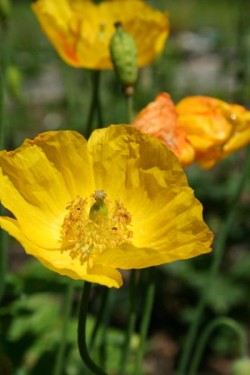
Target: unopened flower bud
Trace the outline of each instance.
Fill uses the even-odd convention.
[[[231,368],[231,372],[230,375],[249,375],[250,373],[250,358],[246,357],[242,358],[241,358],[234,361]]]
[[[117,75],[119,80],[124,88],[129,87],[133,87],[136,82],[138,74],[137,52],[137,48],[134,40],[132,36],[128,33],[123,30],[121,23],[115,23],[116,31],[112,37],[110,43],[110,52],[115,71]],[[128,92],[132,92],[129,89]]]

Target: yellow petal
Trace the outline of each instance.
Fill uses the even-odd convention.
[[[35,257],[48,268],[53,271],[62,275],[78,280],[83,280],[96,283],[110,287],[114,287],[119,288],[122,284],[122,279],[120,273],[116,270],[107,265],[108,266],[99,265],[95,265],[90,269],[87,264],[83,265],[79,264],[79,262],[69,256],[67,252],[63,252],[58,249],[53,249],[47,250],[37,246],[26,238],[16,220],[6,217],[0,217],[0,227],[7,231],[12,236],[24,247],[26,253]]]
[[[103,189],[111,199],[119,199],[132,215],[132,228],[134,235],[129,245],[124,245],[112,252],[104,252],[98,260],[115,267],[122,268],[140,268],[198,255],[210,251],[210,247],[213,236],[202,218],[202,205],[193,197],[193,191],[188,186],[186,177],[179,162],[172,152],[165,147],[158,141],[137,131],[133,127],[126,128],[116,125],[93,133],[89,141],[89,150],[95,160],[94,169],[97,189]],[[112,169],[108,168],[112,161]]]
[[[130,33],[134,38],[138,48],[138,62],[139,66],[143,66],[151,62],[162,52],[169,29],[168,19],[167,14],[153,9],[142,1],[138,0],[124,1],[119,0],[113,1],[102,1],[99,5],[90,1],[78,0],[61,0],[59,5],[56,0],[39,0],[32,4],[32,8],[36,15],[43,29],[61,57],[70,65],[92,69],[112,69],[112,63],[110,58],[109,47],[110,38],[115,31],[114,24],[119,20],[123,25],[124,30]]]
[[[200,96],[196,96],[194,97],[187,97],[181,100],[176,106],[179,122],[184,129],[186,130],[187,136],[190,142],[198,152],[206,152],[206,149],[214,145],[221,145],[229,137],[232,130],[232,125],[227,120],[221,111],[217,99]]]
[[[250,140],[250,112],[240,105],[227,103],[218,99],[200,96],[188,97],[180,101],[176,106],[179,122],[186,132],[186,136],[196,152],[195,159],[203,168],[210,168],[222,159],[226,157],[233,152],[247,145]]]
[[[91,161],[87,152],[86,142],[82,136],[75,132],[66,131],[64,132],[49,132],[41,134],[32,141],[28,140],[17,150],[8,152],[4,151],[0,152],[0,195],[2,204],[13,213],[26,237],[38,245],[47,248],[58,246],[61,225],[64,217],[67,204],[78,195],[85,196],[91,194],[94,189]],[[82,170],[86,171],[83,175]]]
[[[233,152],[234,152],[238,150],[243,147],[248,145],[250,141],[250,125],[249,128],[247,130],[240,132],[235,132],[233,135],[223,147],[223,157],[225,157]]]

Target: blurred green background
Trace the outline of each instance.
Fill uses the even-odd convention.
[[[250,6],[248,0],[235,1],[229,0],[161,0],[148,2],[153,6],[169,12],[170,22],[170,34],[163,54],[151,65],[141,70],[135,97],[135,110],[139,111],[161,91],[168,91],[176,102],[185,96],[198,95],[211,96],[250,107]],[[61,129],[73,129],[83,131],[91,96],[91,79],[89,71],[69,67],[64,64],[44,35],[31,9],[29,1],[14,0],[9,28],[9,50],[10,62],[8,94],[6,100],[7,148],[12,149],[19,146],[26,137],[32,137],[43,131]],[[36,261],[25,255],[20,245],[10,238],[9,247],[9,269],[6,292],[0,308],[2,353],[12,360],[15,375],[30,375],[51,374],[57,346],[60,341],[60,330],[67,280],[45,269]],[[159,267],[157,273],[157,290],[150,330],[150,336],[143,374],[174,375],[188,326],[194,316],[194,310],[199,297],[206,287],[208,271],[212,255],[207,255],[194,259]],[[211,289],[203,325],[220,315],[227,315],[241,322],[249,336],[250,320],[250,255],[249,251],[250,231],[249,205],[250,201],[250,178],[240,200],[237,216],[227,241],[227,248],[219,275]],[[186,170],[190,184],[203,204],[205,218],[218,237],[226,212],[230,211],[231,198],[242,170],[247,150],[243,149],[236,154],[221,162],[211,170],[203,171],[194,165]],[[112,291],[110,319],[110,331],[100,333],[93,355],[99,360],[105,360],[103,352],[107,351],[109,355],[106,365],[111,374],[116,374],[123,331],[126,326],[128,306],[127,274],[124,274],[125,286],[118,291]],[[230,331],[221,329],[214,334],[208,345],[200,371],[202,375],[228,375],[231,362],[239,353],[237,341]],[[113,72],[103,72],[101,79],[101,96],[105,125],[127,122],[126,107],[120,89]],[[75,282],[74,302],[67,341],[65,375],[88,374],[80,362],[76,344],[76,321],[81,283]],[[95,287],[90,307],[89,331],[93,325],[99,302],[100,287]],[[136,352],[139,338],[135,335],[133,345]],[[108,344],[103,349],[103,338],[107,334]]]

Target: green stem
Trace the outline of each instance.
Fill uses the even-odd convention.
[[[103,325],[104,319],[105,321],[107,306],[108,308],[108,300],[110,289],[108,288],[102,288],[101,295],[101,299],[100,306],[98,310],[98,314],[93,329],[91,336],[89,347],[90,352],[91,352],[94,346],[97,334],[99,330],[101,325]]]
[[[250,50],[248,40],[249,21],[249,17],[250,5],[248,0],[237,0],[237,6],[238,10],[236,34],[236,47],[237,65],[238,67],[236,77],[238,83],[235,95],[235,99],[242,104],[248,101],[249,85],[250,71],[249,67],[250,57]]]
[[[213,320],[204,330],[197,344],[197,348],[192,360],[189,375],[196,375],[202,356],[204,352],[205,346],[212,332],[218,327],[222,325],[226,326],[230,328],[238,335],[240,352],[241,356],[244,357],[247,355],[247,339],[246,334],[240,324],[234,320],[226,317],[220,317]]]
[[[89,137],[94,127],[93,126],[95,114],[97,113],[98,119],[98,127],[102,127],[103,125],[102,112],[99,94],[100,80],[100,72],[101,71],[97,70],[91,72],[92,77],[92,96],[86,126],[86,134],[87,138]]]
[[[83,288],[80,306],[78,324],[78,346],[81,357],[85,365],[91,370],[93,374],[100,375],[107,375],[104,371],[95,364],[89,356],[86,341],[86,330],[87,316],[88,304],[91,291],[91,283],[87,282],[85,282]]]
[[[134,117],[133,106],[133,95],[129,96],[126,96],[127,108],[128,120],[128,124],[131,124]]]
[[[66,294],[63,302],[64,312],[63,318],[62,333],[58,350],[56,358],[55,365],[53,373],[53,375],[60,375],[65,372],[64,371],[64,357],[66,344],[66,340],[68,325],[72,304],[73,295],[74,289],[74,285],[73,283],[70,279],[67,286]]]
[[[4,103],[6,87],[6,73],[8,65],[8,51],[9,45],[8,41],[9,39],[8,20],[7,19],[3,20],[0,20],[0,150],[5,149],[5,134],[6,126],[5,122]],[[5,291],[7,268],[7,249],[8,237],[7,233],[1,230],[0,233],[0,302],[2,299]],[[4,209],[0,204],[0,215],[4,215]]]
[[[246,181],[249,174],[250,164],[250,148],[248,148],[244,169],[239,180],[230,205],[230,210],[227,215],[222,225],[219,236],[218,236],[213,255],[211,267],[209,273],[208,280],[206,284],[206,288],[204,289],[201,297],[198,304],[193,322],[189,329],[185,343],[183,353],[179,363],[178,374],[181,375],[186,375],[188,371],[186,371],[189,359],[191,355],[201,322],[202,318],[207,302],[207,298],[214,280],[215,280],[219,270],[223,257],[227,238],[230,232],[235,219],[236,211],[237,213],[238,203]]]
[[[99,352],[100,364],[101,362],[103,368],[105,369],[107,357],[107,344],[108,328],[110,323],[111,311],[111,310],[113,306],[114,298],[110,299],[103,313],[103,317],[101,333],[100,337],[99,348]],[[114,297],[112,293],[110,297]]]
[[[125,338],[122,349],[122,353],[120,361],[120,374],[123,374],[125,372],[127,364],[128,364],[128,359],[130,348],[131,338],[134,332],[136,320],[136,311],[137,313],[136,304],[136,294],[137,290],[136,285],[136,272],[135,270],[131,270],[129,286],[129,296],[130,296],[129,300],[130,304],[129,311],[129,318],[128,325],[127,329],[125,333]]]
[[[144,354],[145,348],[146,339],[147,337],[150,320],[153,306],[155,291],[155,281],[154,277],[155,273],[154,267],[146,270],[148,274],[146,289],[145,305],[143,309],[143,314],[140,329],[140,342],[135,361],[134,375],[137,375],[141,373]]]

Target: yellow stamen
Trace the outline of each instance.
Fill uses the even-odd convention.
[[[69,251],[72,259],[78,258],[82,264],[88,260],[89,265],[93,264],[93,258],[105,251],[116,247],[126,242],[133,237],[131,226],[131,215],[119,200],[111,201],[106,198],[106,193],[102,190],[98,190],[90,197],[85,199],[79,196],[68,204],[66,208],[68,212],[65,215],[61,230],[62,251]]]

